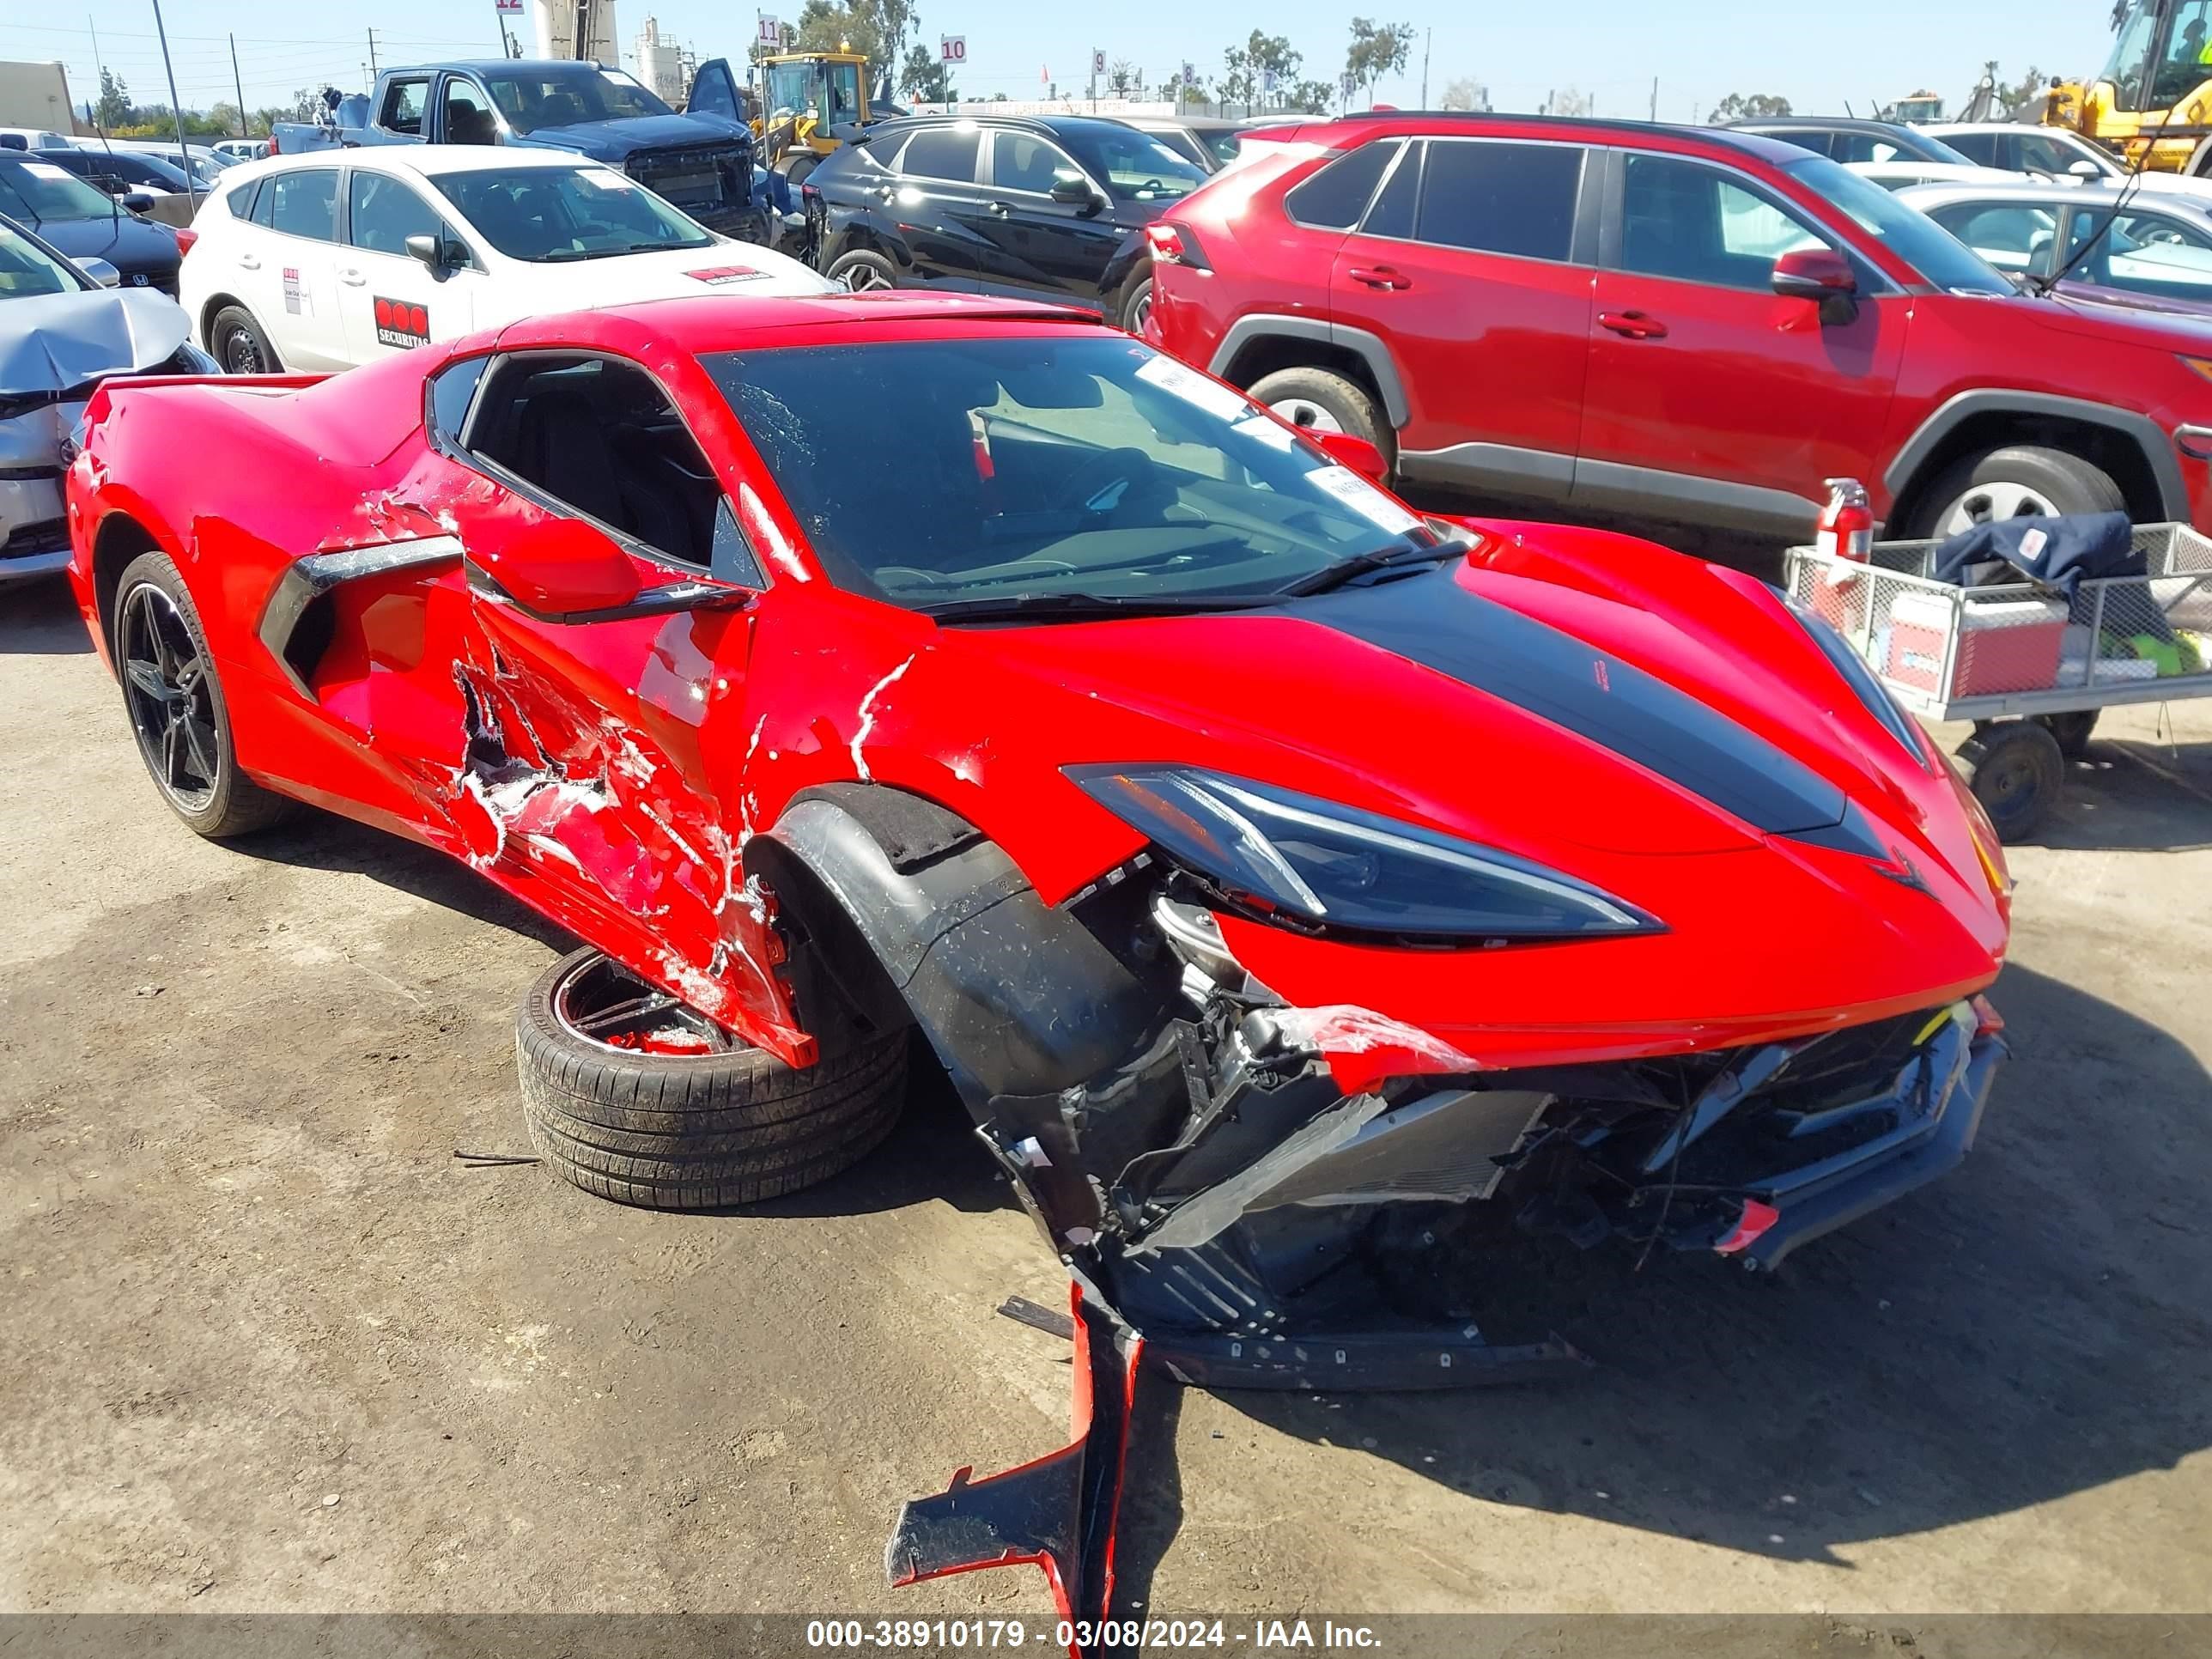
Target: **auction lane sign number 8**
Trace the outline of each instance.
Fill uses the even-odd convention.
[[[940,36],[940,58],[944,64],[964,64],[966,56],[966,43],[964,36]]]

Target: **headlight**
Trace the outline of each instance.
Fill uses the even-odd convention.
[[[1923,769],[1931,773],[1936,770],[1912,719],[1900,708],[1864,659],[1832,625],[1785,592],[1781,596],[1787,608],[1864,704]]]
[[[1579,881],[1504,853],[1337,804],[1260,783],[1186,768],[1082,766],[1065,769],[1066,775],[1107,810],[1144,833],[1170,857],[1237,897],[1319,923],[1373,933],[1463,938],[1565,938],[1656,931],[1662,924],[1634,908]]]

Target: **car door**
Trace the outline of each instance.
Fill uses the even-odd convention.
[[[350,366],[338,295],[337,269],[340,236],[341,168],[332,166],[289,169],[270,175],[254,204],[254,222],[266,231],[242,256],[261,261],[255,285],[260,301],[251,307],[288,369],[337,369]]]
[[[429,110],[433,76],[426,74],[392,76],[386,83],[371,124],[390,137],[420,143],[425,139],[426,118]]]
[[[1872,477],[1908,322],[1910,302],[1863,261],[1852,258],[1860,290],[1849,318],[1824,319],[1821,304],[1773,292],[1773,263],[1783,252],[1825,246],[1850,252],[1748,174],[1712,161],[1626,150],[1612,154],[1602,268],[1597,275],[1582,449],[1573,494],[1577,502],[1765,530],[1804,528],[1829,477]]]
[[[980,132],[974,123],[921,127],[900,147],[894,167],[895,177],[880,187],[884,216],[910,252],[915,281],[924,286],[972,292],[982,277],[991,246],[981,228],[986,196],[978,180],[982,149]]]
[[[744,102],[737,78],[727,59],[718,58],[700,65],[694,74],[684,106],[685,113],[718,116],[737,125],[744,125]]]
[[[697,1006],[715,1014],[718,993],[743,992],[746,945],[735,823],[724,811],[726,766],[742,753],[751,602],[767,585],[711,465],[678,409],[713,397],[696,364],[679,398],[635,361],[604,352],[546,347],[445,371],[482,380],[446,398],[441,374],[431,398],[443,476],[424,475],[415,492],[426,504],[434,496],[460,545],[474,608],[470,645],[449,667],[461,690],[464,729],[442,801],[471,859],[499,879],[531,884],[547,908],[632,967],[681,985]],[[549,614],[517,552],[565,533],[560,552],[615,550],[644,588],[635,599],[603,611]]]
[[[1108,194],[1064,149],[1042,134],[1015,128],[990,131],[984,156],[986,187],[980,209],[969,221],[986,250],[981,283],[987,289],[1020,295],[1045,292],[1054,298],[1097,307],[1105,270],[1128,234]],[[1056,203],[1050,191],[1063,179],[1081,181],[1091,193],[1085,204]]]
[[[406,179],[359,166],[347,169],[346,245],[335,256],[337,300],[347,355],[353,363],[367,363],[437,339],[456,338],[474,330],[477,299],[483,276],[480,259],[451,223]],[[409,236],[432,235],[462,256],[434,270],[406,251]]]
[[[1518,496],[1564,497],[1571,486],[1581,425],[1595,252],[1595,197],[1585,201],[1584,177],[1597,171],[1585,145],[1547,141],[1433,137],[1402,145],[1358,224],[1336,248],[1330,273],[1331,323],[1377,341],[1403,381],[1407,416],[1399,432],[1399,468],[1407,477]]]
[[[2201,303],[2212,301],[2212,238],[2202,222],[2179,215],[2130,205],[2115,216],[2108,206],[2080,205],[2072,209],[2068,227],[2068,246],[2072,279],[2129,295]]]

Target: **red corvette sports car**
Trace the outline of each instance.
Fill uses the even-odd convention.
[[[1761,1267],[1960,1161],[2004,1050],[1985,1000],[2008,938],[2007,876],[1995,836],[1944,760],[1832,632],[1754,580],[1609,533],[1418,515],[1379,486],[1373,450],[1336,434],[1318,441],[1130,337],[1050,309],[895,292],[817,299],[678,300],[530,321],[326,379],[111,382],[94,397],[68,484],[75,591],[162,795],[201,834],[246,832],[306,800],[442,848],[586,940],[526,1000],[520,1048],[532,1133],[550,1162],[594,1191],[664,1206],[743,1202],[818,1180],[866,1152],[898,1112],[909,1048],[939,1062],[1085,1294],[1076,1328],[1104,1381],[1103,1331],[1193,1381],[1276,1387],[1458,1382],[1496,1361],[1457,1309],[1421,1305],[1408,1256],[1449,1248],[1474,1212],[1570,1237],[1720,1253]],[[915,1506],[892,1564],[907,1578],[975,1564]],[[1066,1540],[1018,1540],[998,1550],[1097,1583]]]

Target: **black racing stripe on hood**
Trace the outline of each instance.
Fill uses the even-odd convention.
[[[1346,586],[1284,605],[1273,613],[1327,626],[1437,672],[1577,733],[1676,783],[1768,833],[1791,836],[1838,825],[1845,814],[1845,792],[1710,706],[1573,635],[1465,589],[1455,580],[1455,563],[1369,586]]]

